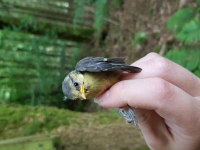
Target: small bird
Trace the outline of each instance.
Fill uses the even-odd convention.
[[[123,72],[123,71],[131,73],[138,73],[143,69],[134,66],[130,66],[125,64],[125,59],[123,58],[114,58],[92,57],[86,57],[78,62],[75,67],[75,70],[72,71],[67,75],[62,83],[62,88],[64,95],[64,99],[80,100],[93,99],[97,97],[114,84],[119,81],[120,78]],[[120,114],[125,118],[125,117],[130,119],[130,115],[126,114],[127,113],[122,110],[120,110]]]

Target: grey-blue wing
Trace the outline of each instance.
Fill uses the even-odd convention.
[[[87,57],[79,61],[76,65],[75,69],[78,71],[84,71],[95,72],[106,71],[121,70],[133,73],[137,73],[141,71],[143,69],[133,66],[129,66],[125,64],[125,59],[123,58],[112,58],[94,57]]]

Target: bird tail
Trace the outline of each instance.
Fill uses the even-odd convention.
[[[121,70],[132,73],[137,73],[142,71],[142,69],[134,66],[130,66],[124,65],[121,69]]]

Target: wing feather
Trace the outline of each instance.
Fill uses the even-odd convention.
[[[133,73],[135,73],[139,72],[143,69],[133,66],[129,66],[125,64],[125,58],[112,58],[94,57],[87,57],[79,61],[76,65],[75,69],[78,71],[86,71],[93,72],[108,71],[117,70],[121,70]]]

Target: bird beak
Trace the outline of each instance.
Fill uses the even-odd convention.
[[[81,85],[80,93],[80,97],[84,99],[86,99],[85,91],[84,86],[85,85]]]

